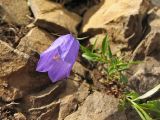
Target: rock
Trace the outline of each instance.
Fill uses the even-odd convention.
[[[58,119],[59,106],[59,102],[53,102],[48,105],[43,106],[36,108],[30,108],[28,112],[29,112],[29,114],[27,118],[30,120],[53,120],[51,119],[56,120]]]
[[[152,4],[156,6],[160,7],[160,1],[158,0],[151,0]]]
[[[61,119],[66,115],[71,114],[69,113],[73,112],[73,109],[77,103],[77,98],[76,100],[75,94],[79,86],[79,84],[76,84],[78,83],[71,80],[63,80],[47,86],[46,85],[38,91],[37,90],[23,97],[23,101],[20,105],[25,106],[26,114],[27,112],[28,116],[27,118],[32,119],[37,119],[41,120],[48,119],[46,120],[54,119],[56,120]],[[72,95],[74,96],[70,98],[69,96],[73,96]],[[72,99],[73,98],[75,99]]]
[[[61,101],[60,103],[60,107],[59,116],[58,120],[64,120],[65,117],[74,112],[77,110],[78,106],[79,103],[83,103],[83,102],[88,96],[90,92],[90,90],[89,92],[90,88],[88,84],[84,82],[83,82],[75,93],[68,95],[67,96],[62,98],[60,101]]]
[[[67,78],[69,79],[62,81],[65,82],[65,87],[63,87],[63,92],[60,93],[62,94],[59,94],[58,98],[61,99],[69,95],[71,95],[77,92],[78,88],[79,88],[80,84],[78,81],[74,81],[74,80]]]
[[[18,25],[25,25],[29,24],[30,21],[28,17],[26,17],[31,15],[31,14],[29,10],[29,8],[27,4],[27,1],[25,0],[11,0],[13,1],[7,0],[1,0],[0,3],[0,17],[5,21],[10,23],[14,23]]]
[[[152,56],[158,58],[156,59],[160,58],[160,53],[159,55],[160,47],[160,40],[159,42],[160,34],[160,9],[156,10],[150,13],[148,20],[149,27],[150,29],[147,35],[146,36],[137,47],[134,51],[132,57],[133,60],[145,60],[143,59],[147,56]]]
[[[95,13],[95,9],[93,9],[93,8],[87,12],[84,16],[83,26],[82,28],[82,32],[88,32],[93,35],[98,34],[96,33],[102,29],[103,29],[106,31],[111,38],[111,40],[117,43],[125,44],[124,45],[124,47],[128,47],[129,46],[131,48],[135,47],[140,41],[142,37],[143,33],[143,21],[145,18],[149,9],[150,9],[150,4],[148,0],[135,0],[131,2],[132,1],[126,0],[118,0],[120,1],[115,0],[109,1],[111,0],[105,0],[103,4],[103,1],[97,8]]]
[[[32,119],[37,119],[44,120],[44,118],[47,118],[49,120],[54,116],[55,120],[60,120],[62,119],[75,110],[78,102],[75,96],[75,94],[77,90],[79,85],[75,84],[74,81],[70,80],[62,80],[64,81],[60,81],[52,85],[48,86],[45,89],[41,89],[41,91],[30,94],[24,98],[24,103],[23,101],[22,106],[25,106],[26,111],[27,109],[27,114],[29,114],[29,118]],[[52,105],[55,106],[53,105],[57,104],[55,108],[53,107],[52,109]],[[49,106],[51,107],[46,107]],[[53,112],[56,111],[55,113]],[[45,112],[46,111],[48,112]]]
[[[84,81],[80,86],[78,89],[78,90],[75,94],[77,101],[81,103],[89,96],[90,92],[90,88],[89,84],[88,84]]]
[[[56,38],[54,38],[46,32],[43,30],[39,28],[35,27],[36,28],[31,29],[29,33],[24,37],[21,40],[18,46],[17,45],[17,49],[21,51],[21,52],[25,52],[25,53],[29,54],[32,50],[37,52],[40,53],[41,53],[47,49]]]
[[[94,45],[95,44],[95,49],[102,49],[102,44],[104,37],[105,39],[106,34],[99,34],[95,36],[91,38],[90,37],[90,41],[89,39],[91,45]],[[112,53],[113,55],[114,53],[114,55],[118,53],[119,51],[120,53],[120,51],[123,47],[123,45],[119,43],[117,43],[117,44],[111,41],[109,37],[109,40],[110,46]],[[96,44],[94,43],[96,42]]]
[[[64,81],[60,81],[55,84],[51,85],[39,92],[33,94],[33,93],[29,95],[25,98],[25,103],[24,103],[28,108],[33,107],[31,108],[36,108],[47,105],[51,103],[58,98],[59,94],[64,91],[65,83]]]
[[[127,120],[124,112],[118,112],[118,99],[114,98],[113,96],[109,96],[104,93],[96,92],[94,92],[94,93],[87,97],[87,98],[84,102],[82,106],[79,107],[77,111],[66,117],[64,120]]]
[[[102,48],[102,44],[104,37],[105,39],[105,34],[99,34],[91,38],[90,39],[89,41],[91,45],[94,45],[95,43],[95,49],[101,49]]]
[[[21,53],[17,53],[19,52],[15,50],[6,43],[2,41],[0,41],[0,64],[1,62],[0,67],[0,77],[7,76],[7,75],[17,71],[18,70],[24,67],[27,61],[27,59],[30,57],[26,54]]]
[[[46,77],[46,74],[41,74],[35,71],[37,60],[38,62],[38,58],[35,53],[35,52],[32,51],[32,53],[34,53],[29,55],[12,48],[8,44],[1,41],[0,42],[0,80],[3,81],[4,84],[0,87],[2,90],[4,94],[1,95],[3,96],[0,96],[4,101],[9,101],[14,100],[18,98],[20,98],[32,91],[37,90],[49,84],[50,82],[50,81],[47,75]]]
[[[127,119],[128,120],[141,120],[140,116],[138,114],[135,109],[130,107],[131,108],[127,108],[125,111]]]
[[[73,65],[72,71],[76,74],[81,75],[79,76],[86,78],[84,77],[88,74],[89,70],[83,66],[83,65],[78,62],[74,62],[76,63]]]
[[[21,38],[24,37],[28,32],[29,30],[30,29],[24,26],[19,26],[15,24],[7,23],[6,23],[2,20],[0,20],[1,21],[0,24],[0,40],[5,42],[9,44],[11,47],[15,48],[18,44]]]
[[[78,105],[78,101],[76,99],[74,95],[69,95],[67,96],[61,100],[60,107],[59,116],[58,120],[64,120],[64,118],[73,112],[77,110]]]
[[[74,13],[70,12],[63,8],[60,4],[52,2],[53,1],[41,0],[29,0],[29,3],[35,17],[36,18],[35,23],[38,26],[48,30],[51,32],[57,33],[61,33],[62,34],[71,32],[73,33],[77,33],[76,26],[80,23],[81,19],[82,18]]]
[[[17,111],[14,105],[14,107],[12,106],[13,104],[12,103],[6,104],[4,106],[4,102],[3,105],[1,103],[0,110],[0,120],[10,120],[8,119],[12,120],[16,120],[15,119],[14,115]]]
[[[14,114],[15,120],[27,120],[25,116],[21,113],[16,113]]]
[[[154,87],[160,83],[159,79],[158,79],[160,74],[159,72],[160,66],[159,62],[160,56],[160,40],[159,42],[160,34],[160,9],[153,9],[155,10],[151,11],[149,15],[147,20],[149,27],[148,31],[146,32],[148,33],[137,47],[134,51],[132,56],[132,60],[142,60],[144,61],[137,66],[139,67],[134,67],[133,76],[129,79],[129,83],[132,89],[133,89],[142,94],[146,92]]]
[[[159,81],[160,73],[160,65],[159,61],[158,61],[152,57],[146,57],[144,61],[136,67],[134,67],[134,73],[129,79],[129,86],[133,89],[137,91],[139,93],[143,94],[149,90],[153,88],[157,85],[160,84],[160,79]]]
[[[135,60],[145,60],[143,59],[147,56],[155,56],[160,57],[160,55],[156,53],[160,50],[159,44],[160,46],[160,40],[159,42],[160,34],[160,33],[156,32],[152,32],[154,33],[149,33],[146,37],[138,46],[135,50],[132,56],[132,59]]]
[[[0,90],[1,94],[0,92],[0,98],[4,101],[8,101],[6,102],[13,101],[14,100],[22,97],[22,92],[20,91],[16,88],[10,87],[7,85],[7,87],[2,85],[0,85]],[[2,83],[2,80],[1,81]]]

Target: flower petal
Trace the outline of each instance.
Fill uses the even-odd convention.
[[[65,56],[64,61],[65,61],[73,65],[74,64],[76,59],[78,55],[79,49],[79,42],[76,40],[75,39],[69,48],[69,50],[63,55]]]
[[[78,41],[70,34],[67,36],[66,35],[65,43],[64,44],[60,46],[62,52],[62,56],[61,56],[63,60],[70,63],[70,64],[74,64],[75,61],[77,57],[79,49],[79,45],[80,46]]]
[[[49,78],[50,78],[52,82],[57,82],[55,81],[61,80],[68,77],[70,73],[72,67],[70,66],[72,65],[63,61],[56,61],[52,66],[50,70],[48,72]]]
[[[54,49],[51,51],[46,52],[41,54],[40,56],[40,60],[38,62],[37,66],[36,71],[43,72],[48,72],[46,71],[50,70],[50,68],[54,63],[55,59],[54,61],[54,56],[61,56],[61,51],[59,47],[55,48],[57,49]],[[59,59],[61,59],[60,57]]]
[[[69,75],[73,65],[77,57],[79,49],[79,43],[71,34],[67,34],[60,37],[55,41],[54,41],[48,49],[42,53],[41,53],[39,62],[38,63],[37,68],[36,70],[40,72],[48,72],[48,74],[53,83],[64,78],[67,78]]]
[[[65,41],[69,39],[70,35],[71,34],[66,34],[68,35],[64,35],[56,39],[51,45],[48,49],[43,52],[44,54],[49,52],[55,49],[63,44],[64,44]]]

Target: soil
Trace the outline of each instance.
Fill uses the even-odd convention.
[[[14,48],[16,48],[16,47],[20,41],[20,39],[26,35],[28,33],[29,29],[25,26],[19,26],[12,24],[7,23],[1,20],[0,25],[0,40],[4,41]]]

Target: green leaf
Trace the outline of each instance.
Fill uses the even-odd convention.
[[[140,96],[135,99],[134,100],[134,101],[142,99],[145,99],[150,97],[154,94],[160,90],[160,84],[158,85],[144,94]]]
[[[127,66],[120,66],[117,68],[117,72],[118,70],[119,72],[127,70],[129,67]]]
[[[133,104],[132,106],[137,112],[141,118],[143,120],[153,120],[141,107],[136,104]]]
[[[132,105],[132,106],[137,112],[142,120],[146,120],[146,119],[142,113],[141,112],[136,106]]]
[[[113,65],[109,67],[108,70],[109,75],[113,74],[113,73],[117,72],[117,68],[116,70],[115,65],[114,67]]]
[[[125,98],[123,98],[119,100],[119,104],[118,107],[119,111],[124,111],[127,106],[127,102]]]
[[[128,81],[127,77],[121,73],[120,74],[120,82],[127,83]]]
[[[153,120],[147,112],[146,114],[146,110],[145,112],[141,107],[142,106],[140,106],[131,99],[129,98],[126,99],[131,103],[131,105],[137,112],[141,118],[143,120]],[[133,92],[134,94],[136,93],[134,92]],[[134,95],[134,97],[135,97],[135,96]]]
[[[95,53],[91,53],[87,52],[85,53],[83,53],[82,56],[83,57],[87,59],[87,60],[94,61],[100,61],[100,57]]]
[[[149,111],[153,112],[156,117],[159,118],[160,118],[160,100],[154,100],[150,101],[147,101],[147,103],[140,104],[141,107],[146,110]]]
[[[105,56],[107,52],[107,46],[108,42],[107,44],[108,40],[108,37],[107,34],[103,40],[102,45],[102,54]]]
[[[95,48],[98,38],[97,37],[94,43],[91,51],[92,51],[92,53]]]
[[[109,60],[111,60],[111,65],[112,65],[116,66],[118,63],[118,59],[115,57],[113,57]]]
[[[113,57],[110,46],[109,41],[107,43],[107,52],[108,58],[112,59],[111,58]]]
[[[125,67],[123,66],[127,67],[128,67],[129,64],[127,63],[120,62],[122,63],[118,63],[117,66],[120,67]]]
[[[136,92],[132,91],[128,93],[126,93],[126,96],[132,100],[138,97],[140,95]]]
[[[91,50],[81,45],[80,44],[80,48],[84,53],[88,52],[86,53],[90,52],[88,53],[93,52]]]

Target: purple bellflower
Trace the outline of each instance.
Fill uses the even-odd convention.
[[[48,75],[52,82],[57,82],[55,81],[61,80],[65,78],[69,77],[71,69],[72,69],[73,65],[75,62],[76,58],[77,58],[80,45],[78,41],[70,34],[66,34],[68,35],[64,35],[55,40],[47,50],[40,54],[40,59],[37,66],[36,71],[41,72],[48,72]]]

